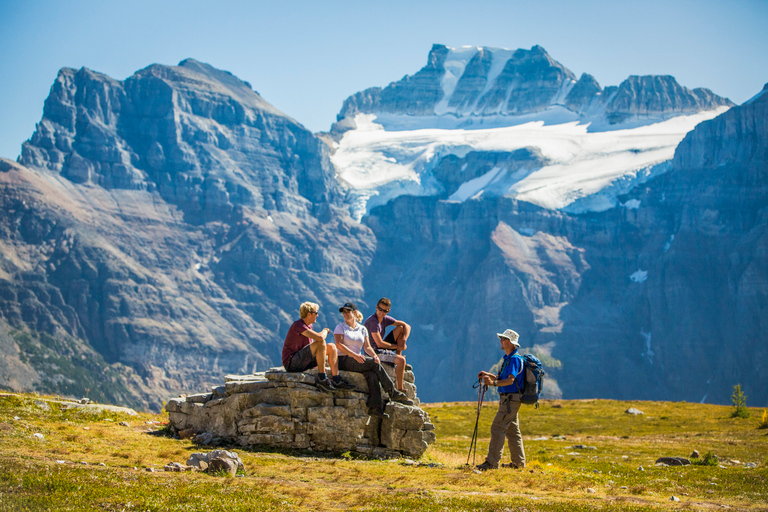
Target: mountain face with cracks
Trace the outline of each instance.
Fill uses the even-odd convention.
[[[77,376],[83,373],[98,381],[99,373],[115,367],[132,378],[116,378],[114,396],[138,406],[155,408],[170,394],[210,387],[224,373],[249,372],[279,365],[283,337],[302,301],[309,300],[331,305],[360,298],[362,274],[376,245],[370,230],[352,220],[343,207],[325,145],[303,127],[268,104],[250,86],[230,74],[190,59],[175,67],[151,65],[122,82],[88,70],[61,70],[45,103],[44,114],[17,163],[3,161],[3,195],[0,317],[5,325],[5,344],[16,346],[8,357],[9,374],[26,374],[24,383],[47,391],[98,394],[98,386],[83,389]],[[53,345],[67,342],[76,368],[44,364],[57,350]],[[16,339],[26,330],[46,334],[47,344],[33,337],[27,347]]]
[[[354,131],[358,114],[469,120],[547,115],[554,108],[594,120],[598,115],[609,130],[731,105],[706,90],[681,88],[671,77],[631,77],[618,87],[602,89],[588,74],[579,79],[540,49],[455,51],[435,45],[423,70],[387,87],[363,91],[347,100],[330,136],[319,138],[271,106],[246,83],[230,74],[189,58],[176,66],[151,65],[121,82],[87,69],[62,69],[44,106],[43,117],[16,162],[0,160],[0,343],[4,347],[0,370],[4,387],[85,396],[156,410],[167,396],[206,389],[227,373],[245,373],[279,365],[282,341],[303,300],[321,303],[319,326],[335,326],[338,305],[352,299],[369,315],[381,295],[393,299],[392,315],[414,326],[406,355],[418,375],[419,395],[425,401],[471,399],[476,372],[491,367],[501,355],[495,334],[509,327],[519,331],[524,350],[538,353],[547,365],[546,396],[688,400],[727,403],[733,385],[740,382],[754,403],[768,401],[765,371],[768,282],[766,254],[766,106],[764,94],[699,125],[684,137],[662,170],[621,189],[608,207],[576,213],[531,203],[509,194],[459,194],[467,182],[504,168],[512,181],[552,158],[536,147],[441,154],[431,162],[435,193],[395,194],[379,204],[355,210],[356,192],[339,173],[337,141]]]

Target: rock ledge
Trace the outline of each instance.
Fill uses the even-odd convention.
[[[209,433],[225,441],[235,443],[245,447],[263,445],[280,448],[305,449],[336,453],[350,451],[369,456],[383,458],[405,456],[419,458],[435,439],[434,427],[427,413],[419,408],[412,369],[408,367],[405,378],[405,392],[417,405],[407,406],[397,403],[388,403],[385,410],[391,418],[383,420],[368,415],[366,404],[368,390],[364,375],[350,372],[341,372],[343,378],[354,384],[357,390],[328,393],[314,386],[315,369],[304,373],[287,373],[280,367],[249,375],[229,375],[225,377],[225,386],[214,387],[211,392],[170,399],[166,405],[171,427],[174,431],[193,431]]]

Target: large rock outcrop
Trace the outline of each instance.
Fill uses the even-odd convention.
[[[187,435],[195,434],[202,437],[195,439],[217,439],[245,446],[264,446],[332,452],[354,451],[368,456],[385,457],[404,455],[419,458],[435,439],[434,428],[427,413],[418,407],[413,371],[407,370],[405,378],[405,392],[417,405],[409,406],[391,402],[385,408],[390,418],[382,420],[368,415],[366,404],[367,384],[362,374],[341,371],[341,376],[356,385],[356,390],[328,392],[319,389],[313,384],[317,369],[302,373],[287,373],[280,367],[256,374],[237,376],[227,376],[225,385],[213,389],[212,393],[202,393],[169,400],[166,406],[172,428]],[[385,366],[391,377],[395,378],[393,370]]]

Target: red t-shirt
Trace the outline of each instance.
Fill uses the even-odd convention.
[[[302,334],[304,331],[312,329],[312,324],[307,325],[302,318],[292,323],[286,336],[282,352],[282,362],[284,366],[286,365],[291,356],[306,346],[309,345],[311,340]]]

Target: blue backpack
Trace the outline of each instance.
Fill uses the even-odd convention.
[[[538,409],[538,402],[542,392],[543,378],[545,371],[541,362],[537,357],[531,354],[521,355],[514,356],[522,359],[524,371],[524,382],[522,392],[520,395],[520,401],[524,404],[535,405]]]

